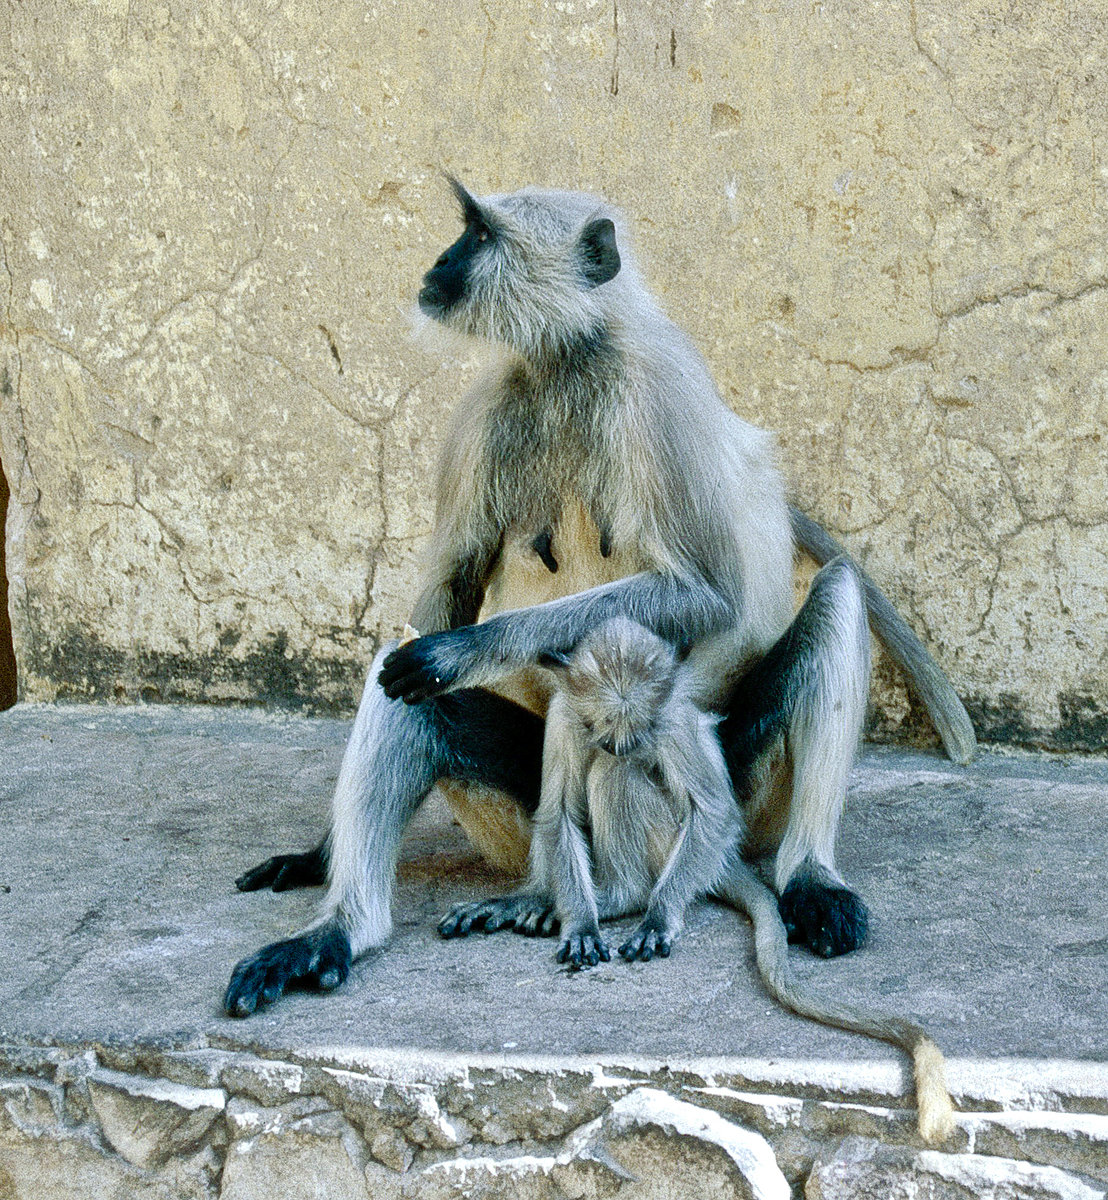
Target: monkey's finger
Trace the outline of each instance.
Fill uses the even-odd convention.
[[[445,938],[452,938],[466,935],[460,929],[463,917],[472,909],[470,904],[456,904],[449,911],[440,921],[437,927],[438,933]],[[469,932],[467,927],[465,932]]]
[[[293,863],[285,863],[280,868],[271,885],[271,890],[275,892],[281,892],[294,889],[300,886],[300,871]]]
[[[269,858],[257,866],[245,872],[235,880],[237,889],[245,892],[270,887],[275,891],[284,891],[302,887],[317,886],[325,881],[326,871],[326,859],[318,849],[307,852],[277,855]]]
[[[272,856],[260,864],[246,871],[235,880],[235,885],[237,889],[244,892],[257,890],[270,886],[278,876],[283,865],[286,856]]]
[[[515,915],[507,911],[501,910],[490,913],[486,918],[482,927],[484,933],[490,934],[514,925],[516,921]]]
[[[348,976],[351,964],[351,957],[348,944],[332,941],[325,941],[311,963],[309,970],[309,977],[313,977],[318,988],[322,991],[332,991],[343,983]]]
[[[267,973],[267,979],[265,984],[261,991],[259,998],[261,1003],[268,1005],[279,999],[284,991],[286,981],[279,976],[271,977]]]
[[[552,936],[559,930],[560,922],[556,914],[552,910],[545,915],[539,930],[539,934],[545,937]]]
[[[457,936],[462,937],[467,936],[470,932],[483,928],[486,914],[481,911],[470,911],[463,914],[458,924],[457,932]]]
[[[258,1004],[265,981],[265,968],[248,959],[236,965],[224,997],[224,1010],[229,1016],[243,1018],[252,1015]]]
[[[527,937],[535,937],[540,935],[540,924],[543,915],[542,912],[531,911],[525,915],[522,919],[515,922],[515,930]]]

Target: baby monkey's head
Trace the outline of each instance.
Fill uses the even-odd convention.
[[[676,656],[669,644],[638,623],[624,617],[614,617],[597,626],[567,655],[556,654],[545,656],[542,663],[558,672],[565,697],[590,743],[612,755],[627,756],[651,744],[657,720],[672,690],[676,669]]]

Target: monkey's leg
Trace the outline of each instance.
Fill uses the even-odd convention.
[[[553,872],[558,913],[561,919],[563,938],[556,956],[558,962],[567,964],[574,970],[610,961],[610,949],[600,934],[597,901],[593,883],[590,850],[584,834],[564,805],[558,827],[557,849]]]
[[[847,778],[861,733],[869,682],[869,645],[863,596],[856,572],[846,559],[836,559],[817,573],[807,600],[786,632],[759,663],[738,682],[720,726],[720,738],[737,795],[746,800],[749,827],[777,844],[775,875],[782,916],[792,940],[805,942],[815,953],[828,957],[854,950],[864,942],[868,921],[866,905],[845,885],[834,864],[834,846],[845,795]],[[791,786],[784,795],[767,785],[775,770],[774,759],[791,769]]]
[[[870,621],[875,632],[908,676],[930,714],[949,757],[961,765],[969,763],[976,754],[976,739],[973,727],[965,708],[945,674],[877,585],[861,567],[854,563],[863,585]],[[791,524],[797,543],[821,565],[847,551],[816,522],[795,508],[790,506]]]
[[[403,829],[438,778],[484,783],[511,794],[530,813],[537,807],[541,771],[542,719],[492,693],[468,690],[413,707],[388,700],[376,683],[385,648],[373,663],[342,764],[333,805],[329,888],[320,919],[294,937],[262,948],[236,965],[223,1001],[228,1014],[247,1017],[260,1004],[273,1002],[292,984],[330,991],[344,980],[354,959],[385,942],[391,930],[390,903],[398,848]]]
[[[580,742],[567,734],[567,716],[564,700],[556,694],[550,705],[545,726],[542,754],[542,776],[539,802],[533,816],[526,882],[512,895],[455,905],[438,925],[439,934],[446,938],[464,937],[476,930],[488,933],[507,928],[526,936],[550,936],[558,930],[560,923],[555,903],[555,868],[559,853],[560,826],[568,795],[581,796],[584,786],[584,766]]]
[[[705,763],[689,763],[696,777],[682,782],[690,785],[687,816],[675,840],[665,865],[652,890],[646,912],[640,926],[618,950],[627,961],[650,961],[655,955],[667,958],[682,928],[689,904],[699,895],[705,894],[722,877],[732,857],[738,853],[742,838],[743,827],[727,777],[725,764],[714,739],[714,731],[709,726],[702,735]]]
[[[596,890],[593,878],[592,856],[583,825],[588,819],[587,778],[587,756],[583,734],[569,711],[564,693],[555,693],[548,710],[543,756],[543,774],[540,804],[536,814],[530,861],[532,878],[548,880],[554,899],[563,937],[555,958],[575,970],[611,959],[609,948],[600,935]]]

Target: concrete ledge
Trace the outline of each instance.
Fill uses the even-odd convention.
[[[987,754],[967,771],[929,755],[868,748],[854,774],[841,866],[873,906],[873,940],[862,952],[828,964],[797,953],[797,969],[814,983],[921,1019],[950,1056],[958,1129],[938,1156],[918,1144],[904,1063],[888,1048],[781,1013],[762,993],[753,972],[749,925],[725,908],[702,906],[670,961],[568,974],[553,961],[553,944],[505,935],[446,944],[434,935],[434,918],[455,899],[510,886],[483,866],[432,801],[405,843],[396,898],[397,934],[389,951],[359,963],[349,983],[329,998],[300,994],[244,1023],[222,1017],[218,998],[238,956],[301,925],[314,911],[311,893],[239,896],[231,882],[242,867],[277,849],[307,846],[322,827],[346,732],[345,723],[233,711],[22,707],[0,716],[5,844],[0,875],[0,1197],[419,1196],[764,1195],[887,1196],[907,1187],[927,1196],[1096,1196],[1108,1185],[1108,955],[1103,876],[1108,765],[1099,760]]]

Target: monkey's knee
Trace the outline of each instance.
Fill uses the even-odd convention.
[[[833,957],[858,949],[866,939],[869,919],[867,906],[857,894],[840,885],[826,882],[817,874],[802,870],[795,874],[781,894],[779,908],[790,942],[805,944],[820,957]]]

